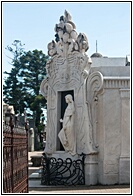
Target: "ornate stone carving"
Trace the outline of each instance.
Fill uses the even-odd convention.
[[[100,72],[96,71],[98,72],[95,72],[89,75],[87,83],[87,101],[90,103],[93,101],[91,100],[98,99],[96,98],[98,94],[102,92],[103,88],[103,76]]]
[[[47,79],[44,79],[41,84],[40,89],[41,93],[45,98],[47,101],[48,88],[48,86]]]
[[[58,24],[55,25],[55,33],[56,31],[55,38],[56,36],[55,42],[53,39],[48,45],[48,52],[49,56],[53,57],[54,55],[60,56],[64,58],[64,61],[66,61],[67,56],[72,54],[72,52],[77,51],[84,55],[86,54],[84,53],[88,50],[89,46],[87,36],[83,33],[79,33],[79,36],[78,34],[75,29],[76,29],[76,27],[74,23],[72,22],[72,18],[70,14],[65,10],[64,16],[61,16]],[[49,65],[49,62],[48,63]],[[48,73],[48,70],[47,71]]]
[[[56,31],[55,40],[56,41],[52,40],[48,45],[48,53],[51,58],[49,60],[46,65],[47,75],[47,79],[43,80],[40,88],[42,93],[47,99],[47,111],[48,115],[47,128],[47,135],[45,152],[51,154],[55,152],[59,143],[58,134],[61,141],[64,146],[65,150],[74,155],[75,153],[79,154],[83,153],[88,154],[92,154],[97,153],[95,146],[93,137],[94,137],[92,122],[92,112],[91,105],[92,101],[98,90],[98,86],[96,87],[97,82],[100,74],[98,73],[95,75],[90,75],[90,70],[92,61],[90,57],[86,53],[89,47],[88,40],[84,33],[77,33],[75,24],[72,22],[72,18],[70,14],[66,10],[63,17],[61,16],[58,24],[55,25],[55,33]],[[74,127],[71,131],[75,130],[74,136],[69,138],[72,145],[72,139],[74,146],[74,150],[67,147],[66,148],[63,142],[61,136],[62,130],[59,134],[60,128],[59,120],[60,118],[61,108],[59,96],[62,91],[74,91],[74,102],[75,108],[74,123]],[[90,95],[89,99],[86,95],[86,90],[88,95],[88,89]],[[95,83],[95,85],[92,84]]]
[[[83,103],[80,107],[81,113],[80,119],[81,117],[80,124],[81,125],[79,130],[77,139],[78,141],[78,150],[79,152],[83,151],[86,154],[93,154],[97,153],[95,137],[96,133],[96,130],[94,130],[95,125],[93,124],[98,122],[94,122],[94,119],[96,119],[96,107],[95,103],[97,102],[97,94],[102,90],[103,82],[103,78],[101,73],[100,72],[96,72],[92,74],[89,75],[89,70],[86,70],[85,68],[84,72],[82,72],[84,78],[84,82],[82,90],[80,93],[81,95],[82,93]],[[78,113],[80,113],[79,110]]]
[[[122,89],[120,88],[125,89],[129,89],[130,87],[130,77],[112,77],[106,76],[108,77],[104,77],[104,88],[108,88],[109,89],[113,88],[114,90],[114,88],[117,89],[117,88]]]
[[[98,99],[98,95],[102,93],[103,91],[103,75],[99,72],[95,72],[91,74],[90,74],[88,78],[86,88],[87,86],[87,91],[86,89],[87,94],[86,99],[89,113],[89,117],[91,124],[90,122],[92,132],[93,146],[97,148],[98,146],[96,135],[97,135],[97,123],[98,125],[97,116],[97,109]]]

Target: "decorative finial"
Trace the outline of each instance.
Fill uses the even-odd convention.
[[[68,57],[66,56],[69,55],[73,52],[77,51],[85,55],[85,53],[89,48],[88,40],[86,35],[83,33],[78,34],[76,31],[76,25],[72,22],[72,18],[70,14],[67,10],[65,10],[64,14],[65,15],[60,17],[59,22],[60,23],[56,24],[54,29],[56,33],[55,36],[55,42],[53,41],[48,44],[48,55],[52,57],[54,57],[54,55],[59,55],[64,57]]]
[[[96,41],[96,54],[97,52],[97,39]]]

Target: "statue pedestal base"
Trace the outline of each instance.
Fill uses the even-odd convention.
[[[85,170],[85,185],[96,185],[97,183],[97,175],[98,167],[97,154],[94,154],[90,155],[86,155],[85,162],[85,168],[84,166]]]
[[[66,158],[71,158],[72,160],[76,160],[80,158],[81,157],[76,154],[77,155],[73,156],[71,154],[64,151],[56,151],[56,152],[51,155],[51,156],[56,158],[56,159],[60,158],[64,160],[66,160]]]

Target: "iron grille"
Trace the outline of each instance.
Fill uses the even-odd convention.
[[[67,158],[64,160],[60,158],[57,159],[53,157],[46,157],[48,156],[44,153],[43,152],[42,165],[42,169],[41,184],[44,185],[84,185],[85,183],[84,166],[85,154],[81,154],[81,159],[73,160],[71,158]]]

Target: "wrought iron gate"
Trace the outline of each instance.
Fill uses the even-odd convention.
[[[44,185],[83,185],[85,184],[85,180],[84,167],[85,154],[81,154],[82,158],[83,159],[80,159],[72,161],[72,159],[70,158],[66,158],[66,160],[64,160],[60,158],[57,159],[53,157],[46,157],[48,156],[44,153],[43,152],[42,167],[43,165],[42,169],[41,184]]]
[[[6,126],[3,131],[3,140],[4,138],[3,145],[3,192],[6,193],[28,193],[28,133],[26,128],[26,130],[23,128],[15,128],[8,126]]]

